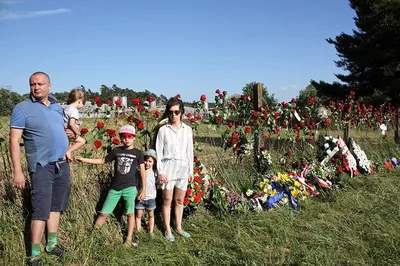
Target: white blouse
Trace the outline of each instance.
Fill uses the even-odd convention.
[[[193,133],[191,127],[183,123],[181,127],[177,132],[169,122],[159,129],[157,136],[156,144],[157,158],[158,156],[157,165],[157,169],[160,175],[165,173],[164,169],[166,164],[169,160],[180,160],[187,161],[189,168],[189,174],[193,176],[193,164],[194,160],[193,145]]]

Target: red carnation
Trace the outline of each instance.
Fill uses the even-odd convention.
[[[135,98],[133,99],[132,100],[132,104],[135,105],[139,105],[141,101],[140,98]]]
[[[109,136],[111,137],[115,137],[116,135],[116,131],[112,129],[107,129],[106,131]]]
[[[149,102],[150,103],[154,101],[155,100],[154,97],[150,96],[147,98],[148,103]]]
[[[88,129],[87,128],[83,128],[82,127],[81,132],[82,135],[88,133]]]
[[[144,125],[142,121],[137,121],[137,126],[138,130],[142,130],[144,127]]]
[[[116,138],[113,138],[112,141],[113,144],[118,145],[120,144],[120,140]]]
[[[250,127],[246,127],[245,130],[246,133],[251,133],[251,128]]]
[[[192,189],[191,188],[187,188],[186,195],[188,197],[192,196]]]
[[[102,147],[102,142],[99,140],[95,140],[94,142],[94,146],[98,149]]]
[[[115,102],[116,106],[119,107],[120,107],[122,102],[121,99],[117,99]]]
[[[202,94],[204,95],[201,95],[200,99],[202,102],[206,101],[207,97],[206,99],[206,95]]]
[[[184,198],[184,205],[187,206],[190,204],[190,200],[188,198]]]
[[[103,129],[104,127],[104,123],[100,121],[101,122],[97,122],[97,128],[99,129]]]
[[[157,109],[157,112],[156,110],[154,114],[156,118],[159,118],[160,117],[160,113]]]

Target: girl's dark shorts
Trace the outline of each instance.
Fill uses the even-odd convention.
[[[36,171],[30,174],[31,175],[32,191],[32,220],[42,220],[44,221],[49,219],[50,212],[60,212],[68,208],[70,196],[70,169],[68,161],[59,161],[57,162],[51,162],[43,167],[39,164],[37,164]]]

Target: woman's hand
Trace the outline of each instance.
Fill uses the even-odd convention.
[[[189,182],[193,182],[194,178],[194,177],[191,173],[189,176]]]
[[[168,180],[167,176],[163,175],[160,175],[159,178],[159,183],[162,184],[169,182],[168,181]]]

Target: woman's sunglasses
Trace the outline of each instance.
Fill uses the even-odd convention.
[[[169,110],[168,113],[170,116],[174,114],[177,116],[178,115],[181,113],[180,110]]]

